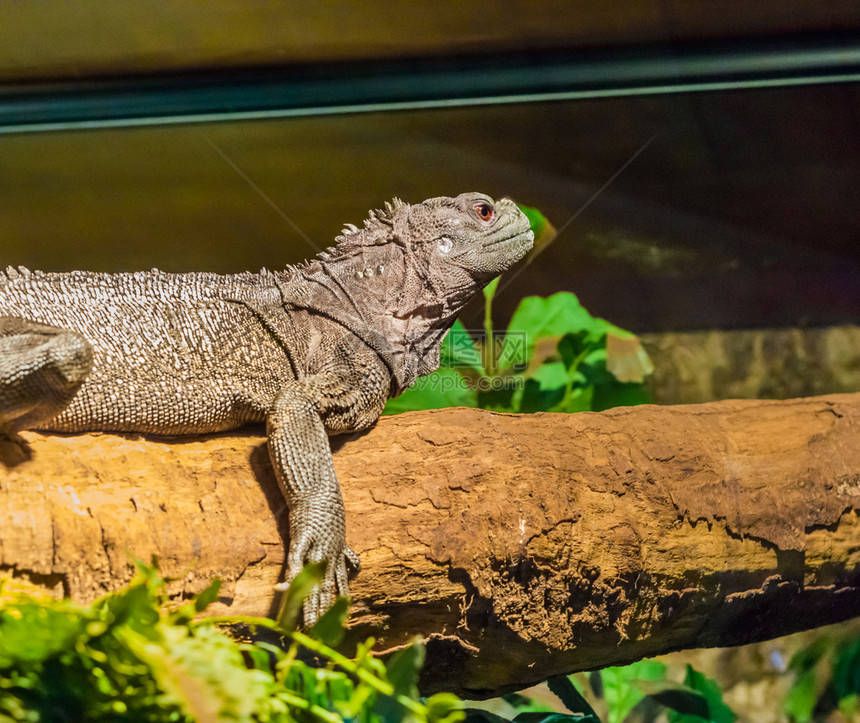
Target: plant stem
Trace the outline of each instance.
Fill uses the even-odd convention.
[[[495,292],[498,285],[499,277],[496,277],[484,290],[485,303],[484,316],[484,335],[485,341],[484,368],[489,377],[494,377],[497,373],[494,342],[494,333],[492,319],[492,303]]]
[[[587,346],[573,361],[571,365],[567,370],[568,378],[563,399],[561,405],[563,407],[562,411],[566,411],[570,400],[574,383],[574,376],[579,367],[591,350]]]

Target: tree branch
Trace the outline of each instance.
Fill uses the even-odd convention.
[[[523,687],[556,674],[623,663],[680,648],[741,644],[860,615],[860,393],[775,402],[731,401],[688,406],[623,408],[596,414],[515,416],[459,408],[384,418],[371,433],[340,443],[334,459],[345,494],[349,544],[362,555],[363,569],[353,582],[352,638],[377,637],[380,650],[396,649],[418,632],[429,641],[423,688],[481,695]],[[86,601],[128,582],[132,573],[128,553],[145,560],[157,556],[177,595],[201,590],[214,575],[225,581],[213,614],[266,614],[273,610],[272,586],[283,572],[286,517],[262,437],[246,433],[169,441],[102,434],[69,436],[25,433],[29,448],[0,444],[0,572]]]

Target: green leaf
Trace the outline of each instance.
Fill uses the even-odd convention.
[[[470,370],[480,375],[485,375],[481,351],[472,336],[459,319],[455,322],[443,341],[440,351],[440,367],[462,370]]]
[[[513,720],[513,723],[601,723],[595,714],[586,715],[545,712],[527,712],[518,714]]]
[[[343,638],[345,630],[344,624],[348,614],[350,600],[346,597],[339,597],[332,606],[323,613],[308,632],[310,636],[328,646],[333,647],[337,646]]]
[[[259,699],[266,695],[266,676],[261,671],[248,669],[236,644],[217,630],[204,626],[196,629],[193,636],[184,626],[160,626],[162,640],[154,641],[144,636],[129,635],[124,638],[131,649],[139,658],[147,663],[154,679],[170,701],[178,705],[195,720],[214,720],[218,719],[249,720]]]
[[[477,403],[477,393],[475,389],[469,387],[457,371],[449,369],[440,369],[432,374],[418,379],[413,386],[398,397],[390,399],[383,410],[383,414],[394,414],[410,411],[445,408],[457,406],[475,407]]]
[[[531,358],[536,343],[539,339],[547,337],[560,337],[569,332],[581,330],[590,331],[594,326],[595,320],[579,303],[575,295],[567,292],[561,292],[546,298],[534,296],[525,298],[520,302],[511,319],[506,335],[505,342],[515,332],[522,332],[527,335],[526,350],[526,357]]]
[[[521,301],[503,338],[495,336],[480,347],[458,319],[440,348],[440,370],[419,380],[399,397],[388,401],[383,414],[458,406],[479,407],[500,411],[527,412],[543,411],[574,412],[637,404],[649,401],[647,393],[640,380],[654,368],[640,342],[634,335],[588,313],[572,293],[562,292],[547,298],[527,297]],[[488,304],[496,287],[495,282],[486,288]],[[610,340],[613,350],[610,356],[607,345]]]
[[[491,303],[497,289],[501,276],[497,276],[484,287],[482,291],[486,302]]]
[[[705,698],[707,705],[707,716],[703,719],[714,723],[733,723],[737,717],[734,713],[723,701],[721,692],[717,684],[700,672],[695,670],[691,665],[687,664],[684,685],[691,690],[699,693]],[[670,723],[701,723],[703,716],[679,712],[670,712],[669,717]]]
[[[465,719],[465,715],[462,701],[453,694],[449,693],[439,693],[433,695],[425,701],[427,719],[427,723],[457,723]]]
[[[557,347],[558,351],[565,368],[568,372],[575,371],[579,364],[584,361],[589,350],[595,347],[595,342],[589,342],[587,332],[583,331],[571,332],[566,333],[558,342]]]
[[[649,694],[650,698],[676,713],[685,714],[680,718],[684,719],[687,715],[709,720],[710,712],[707,699],[701,694],[695,691],[681,687],[668,687],[662,690]]]
[[[593,395],[594,391],[593,387],[588,386],[584,387],[573,388],[570,393],[565,395],[562,401],[558,406],[554,407],[549,410],[555,412],[574,413],[584,411],[590,411],[594,409]]]
[[[567,708],[567,709],[573,713],[596,716],[595,712],[572,681],[568,676],[557,676],[547,680],[547,684],[551,692],[555,694]]]
[[[552,224],[538,209],[526,206],[520,206],[520,208],[529,220],[530,227],[534,234],[534,241],[533,254],[539,253],[557,237],[557,231]]]
[[[609,382],[595,385],[591,388],[593,392],[590,409],[594,411],[601,411],[616,407],[637,405],[650,403],[651,399],[647,389],[643,385],[634,383]]]
[[[496,714],[481,709],[473,708],[467,708],[463,710],[465,714],[464,723],[511,723],[510,719],[505,718]]]
[[[840,646],[833,667],[832,685],[837,702],[850,696],[860,693],[860,636],[849,640]]]
[[[536,208],[523,205],[519,205],[520,210],[525,214],[529,221],[531,230],[537,235],[543,231],[543,230],[549,223],[548,219]]]
[[[418,675],[425,658],[425,649],[420,636],[416,636],[410,645],[394,653],[386,663],[386,677],[393,687],[396,695],[404,695],[417,698],[418,692],[417,685]]]
[[[812,714],[819,697],[819,692],[814,669],[808,669],[798,675],[788,692],[783,702],[783,712],[799,723],[805,723],[812,719]]]
[[[547,391],[557,389],[564,389],[568,383],[569,377],[568,371],[562,362],[554,362],[544,364],[537,369],[530,377],[538,382],[539,388],[543,391]]]
[[[390,657],[385,666],[385,677],[394,689],[393,696],[380,696],[373,710],[385,721],[406,720],[409,713],[397,699],[399,695],[415,700],[418,696],[417,680],[419,671],[424,660],[424,648],[420,636],[416,636],[411,645],[398,651]]]
[[[592,316],[579,302],[574,294],[567,292],[560,292],[546,298],[534,296],[524,298],[515,311],[508,327],[508,334],[515,330],[525,332],[528,336],[528,356],[530,357],[536,343],[539,339],[547,337],[560,337],[569,332],[585,332],[585,339],[587,343],[597,342],[608,333],[613,333],[620,337],[629,338],[633,335],[599,318]]]
[[[197,613],[202,612],[204,610],[211,604],[217,600],[219,590],[220,590],[221,581],[218,579],[214,579],[207,588],[198,595],[194,601],[194,606]]]
[[[658,661],[650,660],[642,660],[627,666],[606,668],[600,672],[604,693],[604,697],[607,703],[609,723],[621,723],[645,695],[637,681],[652,681],[665,679],[666,666]]]
[[[258,641],[254,644],[240,643],[239,648],[251,663],[251,667],[258,670],[269,672],[272,670],[275,661],[283,657],[283,651],[275,646]]]
[[[515,411],[522,413],[532,413],[551,409],[562,402],[564,398],[564,387],[558,387],[547,390],[542,390],[539,383],[534,379],[526,379],[522,393],[516,406]]]
[[[147,636],[153,635],[153,628],[159,617],[158,600],[155,596],[155,592],[146,582],[138,581],[136,584],[133,580],[131,586],[114,595],[107,596],[94,604],[93,610],[97,612],[100,619],[104,621],[111,627],[127,626],[140,633]]]
[[[297,629],[303,601],[315,586],[319,584],[324,578],[327,564],[324,560],[316,563],[309,563],[293,579],[284,595],[277,621],[277,625],[280,630],[288,633]]]
[[[838,704],[839,712],[849,720],[857,720],[860,713],[860,695],[856,694],[853,694],[839,699]]]
[[[491,388],[487,390],[479,389],[477,396],[477,406],[482,409],[505,412],[514,412],[519,411],[520,404],[519,400],[523,393],[513,384],[500,384],[498,388]]]
[[[19,601],[0,607],[0,670],[23,664],[28,665],[44,661],[65,649],[74,647],[77,640],[86,636],[89,621],[81,608],[67,601],[61,601],[52,606],[41,604],[22,597]]]
[[[811,669],[817,665],[832,649],[834,642],[830,636],[826,635],[822,636],[814,640],[809,646],[799,649],[793,656],[789,664],[789,669],[801,673]]]
[[[789,669],[795,673],[795,679],[783,702],[783,711],[799,723],[804,723],[812,719],[817,703],[824,694],[832,674],[834,647],[834,639],[828,635],[822,635],[806,647],[796,651],[789,664]]]

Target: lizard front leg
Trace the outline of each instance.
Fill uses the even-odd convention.
[[[15,436],[17,431],[35,427],[46,422],[61,412],[71,401],[89,374],[93,363],[93,348],[83,336],[73,331],[37,323],[26,319],[0,316],[0,436]]]
[[[328,434],[364,428],[376,421],[387,397],[386,377],[374,363],[362,364],[361,359],[353,356],[346,368],[319,373],[287,384],[276,398],[267,416],[267,431],[270,456],[289,509],[290,541],[289,545],[287,583],[309,562],[327,561],[325,578],[304,603],[304,625],[309,625],[341,595],[348,595],[347,561],[357,572],[360,558],[346,545],[344,507],[330,449]]]

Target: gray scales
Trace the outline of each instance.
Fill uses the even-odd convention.
[[[438,367],[441,342],[465,304],[487,283],[523,257],[534,243],[528,220],[512,201],[469,192],[455,198],[441,197],[410,205],[397,200],[372,213],[361,228],[347,225],[333,246],[310,261],[278,271],[234,274],[141,272],[110,274],[90,272],[48,273],[10,267],[0,274],[0,435],[15,438],[19,430],[139,432],[162,435],[193,435],[233,429],[249,423],[266,423],[270,457],[289,510],[288,582],[308,562],[327,561],[326,577],[305,603],[305,623],[311,623],[339,594],[348,595],[348,564],[357,571],[359,558],[346,544],[343,503],[327,436],[361,430],[375,424],[386,402]]]

